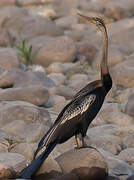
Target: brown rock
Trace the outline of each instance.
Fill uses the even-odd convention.
[[[45,67],[54,62],[70,62],[74,60],[77,52],[76,53],[76,48],[72,40],[67,37],[62,36],[62,37],[53,38],[53,39],[46,43],[46,45],[41,48],[38,52],[34,62],[37,64],[40,64]]]
[[[14,169],[9,166],[11,165],[8,166],[1,163],[0,164],[0,179],[14,179],[15,177],[15,171],[13,170]]]
[[[134,117],[134,94],[132,94],[129,98],[127,103],[125,107],[125,113],[126,113],[131,116]]]
[[[118,154],[118,152],[120,152],[122,148],[122,142],[121,138],[120,138],[116,136],[110,135],[106,134],[108,135],[91,136],[89,138],[86,142],[87,142],[89,146],[95,147],[98,148],[96,149],[101,148],[114,154]]]
[[[133,141],[134,137],[134,133],[133,133],[129,135],[124,138],[123,139],[123,143],[125,147],[129,148],[134,147]]]
[[[19,65],[19,61],[17,57],[17,55],[14,49],[10,48],[0,48],[0,66],[9,68],[14,67],[18,67]]]
[[[0,92],[0,100],[3,101],[24,101],[37,105],[41,105],[48,100],[49,96],[48,90],[44,87],[40,86],[31,86],[27,87],[21,87],[15,88],[5,89],[1,91]]]
[[[92,61],[93,63],[95,57],[97,53],[97,51],[96,47],[90,44],[82,42],[78,43],[77,42],[78,53],[85,56],[87,61],[91,64],[92,64]]]
[[[17,144],[13,149],[12,147],[11,152],[13,152],[21,154],[27,158],[32,160],[33,159],[33,155],[37,147],[37,144],[35,143],[19,143],[21,144]]]
[[[79,180],[79,178],[76,174],[72,173],[67,173],[69,174],[65,174],[56,178],[50,179],[53,180]]]
[[[105,162],[101,154],[97,151],[93,149],[85,148],[83,149],[77,149],[69,151],[56,158],[56,160],[59,164],[63,171],[63,173],[67,173],[72,172],[78,175],[81,180],[93,178],[100,178],[98,179],[104,178],[107,174],[107,167]]]
[[[31,123],[27,125],[19,131],[17,131],[13,133],[13,137],[14,137],[16,141],[21,142],[31,143],[38,142],[49,129],[50,128],[40,123]]]
[[[18,129],[19,132],[19,128],[23,127],[24,123],[22,121],[18,123],[15,125],[15,122],[12,121],[18,120],[22,120],[26,122],[26,123],[33,122],[40,122],[44,124],[49,126],[50,124],[50,117],[48,113],[44,108],[40,108],[31,104],[26,102],[16,101],[2,101],[0,104],[0,128],[8,123],[12,123],[7,127],[4,128],[6,129],[10,129],[9,127],[10,127],[11,124],[15,126],[17,126],[18,127],[13,127],[14,131]]]
[[[9,153],[5,152],[7,153],[0,153],[0,163],[2,163],[4,165],[11,167],[16,171],[19,171],[25,167],[26,163],[26,158],[23,156],[17,153]]]
[[[122,86],[120,87],[128,88],[134,86],[134,80],[133,76],[134,72],[134,63],[133,59],[127,59],[129,60],[120,63],[113,67],[111,71],[113,80],[117,86]]]
[[[126,162],[130,165],[134,165],[134,148],[127,148],[123,150],[122,150],[117,157],[122,160]]]
[[[48,173],[52,171],[60,172],[61,173],[62,172],[61,168],[57,162],[58,161],[55,161],[52,155],[52,153],[45,161],[42,165],[41,167],[36,174],[39,175],[39,174]]]

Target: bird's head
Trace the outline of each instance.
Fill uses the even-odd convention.
[[[105,25],[104,22],[101,18],[95,17],[91,17],[85,16],[79,13],[77,13],[80,17],[90,22],[91,23],[95,24],[100,30],[103,26],[104,29]]]

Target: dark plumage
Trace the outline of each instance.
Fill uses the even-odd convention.
[[[99,111],[107,94],[111,88],[112,86],[112,80],[109,73],[107,62],[108,41],[106,28],[102,19],[98,18],[88,17],[79,14],[81,17],[97,25],[97,27],[101,30],[103,37],[103,52],[101,64],[101,79],[90,83],[85,87],[78,92],[73,98],[71,102],[65,106],[57,118],[54,124],[53,125],[41,140],[36,151],[34,155],[34,159],[29,166],[22,171],[21,176],[23,178],[29,178],[36,172],[43,162],[45,160],[56,145],[64,142],[70,138],[75,135],[78,148],[81,147],[80,142],[80,140],[77,135],[81,133],[82,141],[82,147],[86,146],[85,145],[84,138],[86,135],[87,130],[89,125],[95,117]],[[44,148],[43,154],[39,155],[38,156],[39,151],[43,148]]]

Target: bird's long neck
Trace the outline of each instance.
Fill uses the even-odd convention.
[[[102,54],[101,69],[101,77],[103,80],[103,76],[110,73],[109,72],[109,71],[107,63],[108,53],[108,37],[106,28],[102,26],[101,28],[102,36],[103,45],[102,48]]]
[[[112,81],[109,71],[107,59],[108,59],[108,38],[107,31],[105,26],[103,26],[101,27],[102,37],[103,44],[102,49],[102,54],[101,69],[101,79],[105,88],[107,92],[111,89],[112,85]]]

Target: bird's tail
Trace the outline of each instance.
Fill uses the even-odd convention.
[[[20,178],[27,179],[31,179],[31,178],[37,171],[43,163],[45,160],[49,155],[56,145],[58,143],[51,143],[50,146],[49,144],[47,148],[46,146],[46,149],[40,154],[38,158],[33,160],[29,166],[22,170],[20,174]]]

